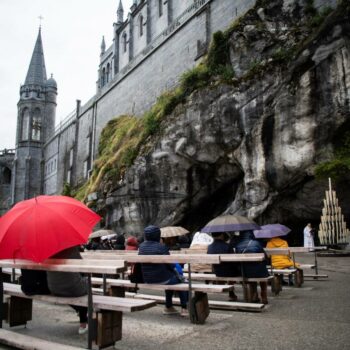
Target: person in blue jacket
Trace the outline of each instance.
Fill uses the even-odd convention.
[[[143,279],[145,283],[156,284],[173,285],[181,283],[174,269],[174,264],[161,264],[141,263],[142,269]],[[160,242],[161,231],[160,231],[159,227],[151,225],[144,229],[144,236],[145,240],[139,247],[138,255],[170,255],[168,247]],[[170,290],[165,291],[166,301],[165,308],[162,314],[177,314],[178,312],[173,306],[172,298],[174,292]],[[181,311],[181,316],[187,316],[188,314],[187,308],[188,296],[188,292],[180,291],[179,296],[182,310]]]
[[[248,230],[246,231],[241,231],[238,238],[237,242],[235,246],[235,252],[244,254],[247,253],[264,253],[263,247],[259,241],[255,238],[253,231]],[[247,278],[261,278],[268,277],[269,275],[266,264],[266,259],[260,262],[253,262],[243,263],[243,276]],[[260,282],[261,294],[262,303],[267,304],[267,282]],[[253,297],[253,301],[259,302],[260,301],[256,292],[255,296]],[[256,288],[256,282],[253,287]]]

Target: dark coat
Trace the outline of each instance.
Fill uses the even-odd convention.
[[[260,242],[256,240],[254,235],[252,231],[241,231],[238,241],[235,248],[236,253],[264,253],[264,250]],[[266,265],[266,260],[261,262],[255,262],[243,263],[243,272],[245,277],[250,278],[257,278],[268,277],[269,275]]]
[[[27,295],[41,295],[50,294],[50,291],[48,287],[47,276],[46,271],[37,270],[33,270],[21,269],[21,290]]]
[[[83,277],[80,273],[70,272],[47,272],[48,286],[50,290],[53,295],[68,297],[77,297],[82,296],[87,294],[87,279]],[[52,256],[52,258],[63,259],[82,259],[78,245],[64,250]]]
[[[175,275],[174,266],[171,264],[153,264],[141,263],[142,269],[143,278],[145,283],[158,283],[162,284],[168,281]],[[160,230],[154,227],[154,231],[150,229],[148,232],[145,228],[145,240],[139,247],[138,255],[170,255],[169,250],[166,245],[160,244]]]
[[[225,262],[218,264],[213,264],[213,269],[216,276],[221,277],[236,277],[241,275],[240,264],[236,263]],[[215,239],[213,243],[208,246],[207,254],[232,254],[233,250],[232,246],[222,240]]]

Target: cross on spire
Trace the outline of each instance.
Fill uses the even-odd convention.
[[[45,18],[41,15],[38,16],[39,21],[40,25],[39,23],[40,29],[41,27],[42,20]]]

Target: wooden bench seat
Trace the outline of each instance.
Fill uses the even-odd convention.
[[[110,294],[119,297],[125,297],[127,290],[143,289],[157,291],[164,291],[168,290],[177,291],[188,291],[190,299],[189,301],[190,315],[190,319],[192,323],[203,324],[209,315],[210,311],[208,293],[219,293],[228,292],[234,288],[232,285],[218,285],[196,284],[191,284],[191,290],[188,283],[180,283],[175,285],[153,284],[148,284],[142,283],[137,284],[128,280],[116,279],[105,279],[106,289],[108,289]],[[91,282],[94,285],[102,286],[104,282],[102,278],[93,277]],[[192,298],[192,291],[194,295]]]
[[[13,347],[17,349],[30,350],[47,350],[51,349],[58,350],[81,350],[86,348],[82,348],[68,345],[60,344],[49,341],[26,335],[20,333],[7,330],[0,328],[0,343]]]
[[[188,283],[183,284],[171,285],[140,284],[136,285],[127,280],[116,280],[113,285],[109,284],[110,289],[114,295],[121,296],[125,295],[125,288],[143,288],[162,291],[166,290],[181,291],[189,291],[189,313],[191,322],[200,324],[204,323],[209,314],[208,293],[218,293],[227,292],[235,288],[229,285],[217,286],[192,284],[190,264],[196,263],[219,264],[222,262],[253,262],[264,260],[264,254],[197,254],[150,255],[142,255],[130,254],[118,255],[110,253],[94,252],[89,251],[82,254],[83,258],[92,259],[123,259],[129,263],[162,264],[180,263],[187,264],[189,268]],[[253,288],[245,288],[246,301],[252,301],[254,292]],[[192,292],[195,294],[192,299]],[[106,291],[106,286],[104,283],[104,288]]]
[[[227,301],[209,300],[209,305],[210,309],[229,310],[244,311],[259,312],[263,311],[265,305],[261,303],[255,303],[239,302]],[[126,292],[126,296],[135,298],[140,299],[153,300],[159,303],[165,303],[165,299],[164,296],[155,295],[139,293],[134,293]],[[173,298],[174,305],[180,305],[180,301],[179,298]]]
[[[133,289],[137,288],[142,289],[146,289],[158,291],[172,290],[175,291],[188,291],[189,287],[188,283],[181,283],[174,285],[154,284],[138,283],[134,283],[128,280],[116,279],[110,279],[106,279],[107,286],[109,286],[112,288],[116,288],[121,287],[121,293],[126,289]],[[196,284],[192,284],[192,289],[194,292],[213,293],[220,293],[227,292],[233,289],[235,287],[231,285],[218,285]],[[103,285],[103,278],[93,277],[92,280],[93,285]]]
[[[155,303],[143,301],[143,302],[128,298],[124,298],[100,295],[94,295],[93,302],[94,311],[108,310],[115,311],[128,312],[132,312],[144,310],[156,305]],[[59,297],[51,295],[33,295],[29,296],[24,294],[21,289],[21,285],[9,283],[4,283],[4,294],[6,295],[28,299],[51,303],[61,305],[87,306],[87,296],[75,297]]]
[[[7,298],[5,308],[1,307],[2,314],[0,320],[2,327],[2,319],[6,319],[10,326],[21,325],[25,325],[27,321],[32,320],[32,304],[34,300],[66,305],[86,306],[88,309],[88,349],[92,348],[93,340],[99,348],[110,346],[122,338],[122,318],[123,312],[132,312],[146,309],[157,304],[153,301],[144,301],[127,298],[117,298],[109,296],[92,295],[91,280],[91,274],[104,274],[115,275],[126,270],[126,262],[117,260],[110,260],[106,261],[102,260],[62,259],[49,259],[41,263],[17,259],[19,260],[0,260],[0,268],[31,269],[37,270],[67,272],[88,273],[88,295],[76,298],[59,297],[51,295],[40,295],[28,296],[22,293],[20,285],[1,282],[0,289],[1,299],[4,294]]]
[[[244,278],[240,276],[234,277],[221,277],[214,275],[216,274],[208,273],[193,273],[192,275],[192,279],[198,281],[205,281],[226,282],[231,282],[229,281],[236,282],[267,282],[273,278],[272,276],[261,278]],[[189,275],[186,273],[184,273],[184,276],[186,277]]]

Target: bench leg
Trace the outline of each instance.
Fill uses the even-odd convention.
[[[275,274],[273,277],[273,280],[271,282],[271,290],[274,295],[278,295],[282,290],[282,282],[283,276],[279,274]]]
[[[267,290],[267,282],[260,282],[261,299],[261,302],[266,305],[267,303],[268,305]]]
[[[195,291],[194,296],[190,302],[192,303],[193,309],[193,314],[191,320],[192,323],[199,324],[204,324],[206,319],[209,315],[210,311],[208,300],[208,296],[206,293],[200,292],[196,292]]]
[[[257,302],[259,301],[257,289],[257,282],[249,282],[245,285],[247,285],[247,302]]]
[[[32,320],[32,299],[23,298],[19,297],[11,296],[8,300],[7,321],[10,327],[21,325],[26,325],[27,321]]]
[[[109,294],[110,296],[121,297],[125,297],[125,288],[121,287],[113,286],[111,286],[109,290]]]
[[[303,270],[299,269],[298,268],[295,274],[295,284],[297,287],[301,287],[301,285],[302,285],[304,281],[303,274]]]
[[[6,302],[3,302],[2,307],[2,321],[7,321],[8,319],[8,301],[4,301]]]
[[[97,325],[96,344],[99,349],[114,345],[115,342],[122,339],[122,312],[116,311],[101,311],[96,314],[97,320]]]

